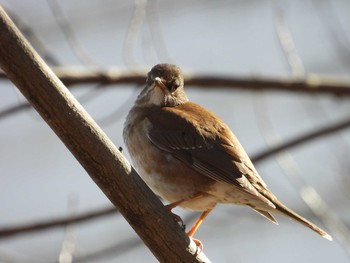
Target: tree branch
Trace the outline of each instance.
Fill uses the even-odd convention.
[[[325,77],[314,75],[310,75],[304,78],[296,77],[277,77],[237,76],[231,76],[207,74],[184,74],[186,86],[198,86],[201,88],[221,87],[226,88],[250,90],[267,90],[310,93],[320,93],[341,96],[350,96],[350,81],[346,79],[339,80],[339,78],[333,77]],[[133,84],[141,85],[145,83],[145,77],[147,72],[144,70],[123,70],[112,68],[103,70],[97,69],[90,69],[78,67],[55,67],[53,70],[65,85],[100,83],[101,84]],[[0,72],[0,79],[5,79],[6,75]]]
[[[16,227],[9,227],[0,229],[0,239],[9,237],[18,234],[30,233],[31,232],[49,229],[56,227],[62,227],[71,224],[76,223],[80,223],[94,219],[104,216],[117,213],[118,212],[115,207],[110,208],[106,208],[93,211],[87,212],[83,214],[74,216],[70,216],[61,218],[49,219],[45,220],[18,226]]]
[[[18,88],[67,147],[84,168],[90,176],[111,201],[115,205],[160,262],[210,262],[202,252],[198,258],[194,243],[182,230],[165,208],[160,201],[150,190],[140,178],[124,157],[65,87],[23,37],[2,8],[0,6],[0,65],[10,79]]]
[[[341,81],[337,79],[314,76],[304,78],[276,77],[256,77],[252,76],[248,77],[240,76],[233,77],[229,76],[191,74],[185,74],[185,81],[187,86],[200,86],[200,88],[206,88],[219,87],[252,90],[264,90],[291,91],[309,93],[322,93],[336,95],[350,95],[350,81]],[[144,84],[147,71],[122,71],[117,69],[99,70],[94,70],[79,68],[74,68],[70,69],[64,68],[55,68],[59,78],[67,85],[90,83],[117,84]]]
[[[291,148],[299,145],[319,138],[350,127],[350,118],[334,123],[322,128],[315,129],[314,131],[310,131],[302,135],[286,141],[285,142],[270,148],[257,153],[253,155],[251,159],[253,162],[257,162],[262,161],[267,158],[271,157],[278,153]]]

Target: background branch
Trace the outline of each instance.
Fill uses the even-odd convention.
[[[4,238],[18,234],[23,234],[42,230],[51,229],[55,227],[60,227],[75,223],[80,223],[101,217],[108,215],[115,214],[118,212],[115,207],[107,208],[101,209],[94,211],[90,211],[86,213],[79,215],[70,216],[61,218],[57,218],[44,220],[33,223],[27,223],[27,224],[15,227],[9,227],[0,229],[0,238]]]
[[[350,96],[350,81],[337,78],[325,77],[314,75],[310,75],[304,78],[296,77],[276,77],[238,76],[234,76],[207,74],[189,74],[185,72],[185,76],[186,86],[198,86],[201,88],[207,88],[218,87],[249,90],[269,90],[295,92],[310,93],[318,94],[320,93],[341,96]],[[123,70],[110,68],[105,70],[74,67],[55,67],[53,70],[61,81],[68,86],[78,84],[89,84],[93,83],[106,84],[132,84],[143,85],[145,82],[146,70]],[[0,73],[0,79],[7,79],[4,73]]]
[[[259,152],[251,156],[252,162],[258,162],[270,157],[275,156],[276,154],[291,148],[298,146],[302,144],[331,134],[344,129],[349,128],[350,124],[350,120],[348,117],[347,119],[330,124],[322,128],[318,128],[312,131],[308,132],[289,140],[284,141],[284,142],[277,145],[273,146],[268,149]]]

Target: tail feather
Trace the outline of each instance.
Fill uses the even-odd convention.
[[[273,204],[274,203],[276,207],[275,213],[276,212],[283,215],[288,217],[300,223],[309,228],[323,237],[331,241],[334,239],[326,232],[317,226],[301,216],[296,213],[282,204],[281,202],[274,200]]]
[[[278,221],[276,220],[272,214],[266,211],[258,209],[252,207],[252,209],[259,213],[259,214],[263,216],[275,224],[278,225]]]

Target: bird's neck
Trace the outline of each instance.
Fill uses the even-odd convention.
[[[161,90],[157,89],[154,89],[150,90],[150,89],[146,87],[140,94],[137,99],[135,103],[135,106],[140,107],[175,107],[183,104],[188,102],[189,100],[183,90],[178,90],[173,93],[164,94]]]

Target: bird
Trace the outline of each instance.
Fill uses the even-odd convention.
[[[227,124],[215,114],[201,106],[189,100],[184,89],[184,78],[181,70],[177,65],[163,63],[155,65],[147,74],[146,85],[138,96],[127,116],[124,124],[123,137],[134,167],[141,177],[154,193],[170,203],[166,206],[169,211],[178,206],[188,210],[202,212],[200,216],[189,231],[188,236],[192,238],[200,225],[217,204],[233,204],[247,206],[274,223],[278,224],[273,214],[280,214],[300,223],[328,240],[333,240],[328,233],[287,207],[268,189],[266,184],[258,173],[245,150]],[[202,245],[200,241],[196,240],[198,245]]]

